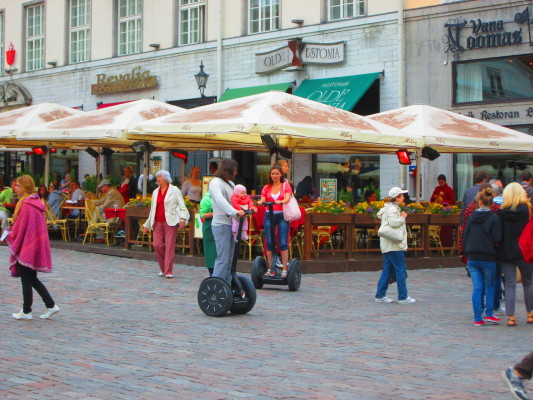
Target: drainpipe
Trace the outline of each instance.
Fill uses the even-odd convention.
[[[217,79],[217,99],[220,99],[223,89],[222,66],[222,29],[223,17],[222,0],[218,0],[217,7],[217,38],[216,57]]]
[[[397,4],[398,8],[397,12],[398,20],[397,24],[398,30],[398,77],[397,75],[398,83],[398,107],[400,108],[405,106],[405,40],[404,17],[404,0],[398,0]],[[406,169],[409,167],[401,166],[399,175],[400,185],[403,188],[407,188],[407,176]]]

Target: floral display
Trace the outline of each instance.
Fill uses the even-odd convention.
[[[323,202],[322,200],[318,200],[311,204],[311,212],[322,213],[327,213],[335,215],[346,212],[346,209],[344,204],[340,202]]]
[[[380,209],[384,207],[385,202],[383,201],[375,201],[370,204],[366,202],[363,202],[358,204],[354,206],[353,211],[356,214],[368,214],[372,215],[373,218],[377,218],[377,213]]]
[[[146,208],[151,206],[151,196],[144,197],[143,198],[141,194],[139,194],[134,198],[129,199],[129,201],[126,206],[131,207],[137,207]]]
[[[184,203],[187,209],[196,209],[197,205],[197,204],[191,201],[188,196],[185,196],[184,199]]]
[[[450,205],[434,203],[429,203],[428,208],[429,213],[434,214],[448,215],[461,213],[460,212],[460,208],[458,206],[454,205]]]
[[[423,204],[414,202],[406,205],[404,204],[401,206],[402,210],[408,214],[421,214],[426,213],[426,208]]]

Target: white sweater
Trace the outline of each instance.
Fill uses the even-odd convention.
[[[213,209],[213,215],[212,226],[231,225],[231,217],[237,218],[237,210],[232,207],[231,202],[231,197],[234,185],[233,182],[226,182],[222,179],[217,177],[210,181],[209,186],[209,192],[211,196]]]

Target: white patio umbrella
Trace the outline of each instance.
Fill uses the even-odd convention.
[[[129,130],[128,137],[135,140],[151,140],[175,142],[182,146],[192,143],[204,143],[213,150],[218,150],[222,146],[229,146],[236,150],[244,150],[265,151],[261,136],[269,135],[276,138],[278,146],[292,151],[306,153],[370,153],[393,152],[401,148],[416,148],[419,142],[399,133],[393,128],[340,109],[282,92],[273,91],[204,106],[137,124]]]
[[[412,105],[368,116],[368,118],[396,128],[403,134],[416,140],[424,146],[428,146],[442,153],[502,153],[533,152],[533,136],[495,124],[466,116],[453,112],[426,105]]]
[[[495,124],[469,117],[460,114],[426,105],[413,105],[368,116],[369,119],[386,124],[397,129],[407,137],[411,137],[423,146],[427,146],[441,153],[517,153],[533,151],[533,137],[527,134]],[[417,192],[416,197],[418,202],[420,195],[420,174],[417,174]],[[421,157],[421,147],[417,151],[417,165],[420,165]]]
[[[45,145],[52,147],[70,147],[71,143],[52,143],[47,137],[42,140],[35,140],[24,142],[17,139],[15,134],[16,130],[34,128],[41,126],[47,123],[83,113],[82,111],[69,107],[53,103],[44,103],[40,104],[24,107],[1,113],[0,114],[0,145],[8,147],[21,147]],[[48,181],[50,157],[50,153],[48,151],[45,156],[45,185],[48,186]]]
[[[143,122],[153,118],[159,117],[183,110],[182,108],[152,99],[143,99],[95,110],[72,116],[59,121],[54,121],[39,127],[17,130],[16,135],[21,141],[28,140],[47,140],[74,142],[79,146],[119,148],[130,150],[130,146],[134,141],[127,139],[126,134],[129,126]],[[147,155],[145,151],[144,164],[144,177],[147,177]],[[155,147],[166,147],[165,143],[155,143]],[[143,182],[143,193],[146,194],[146,182]],[[99,156],[97,161],[97,175],[98,177]]]

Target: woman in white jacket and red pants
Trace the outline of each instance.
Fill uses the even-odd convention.
[[[144,231],[153,230],[153,245],[160,268],[159,276],[164,276],[167,278],[173,278],[173,269],[177,231],[183,229],[188,222],[189,218],[189,213],[185,205],[183,197],[179,188],[171,184],[172,179],[170,175],[167,171],[161,170],[156,175],[156,179],[158,186],[154,191],[152,195],[151,207],[149,216],[144,225]]]

